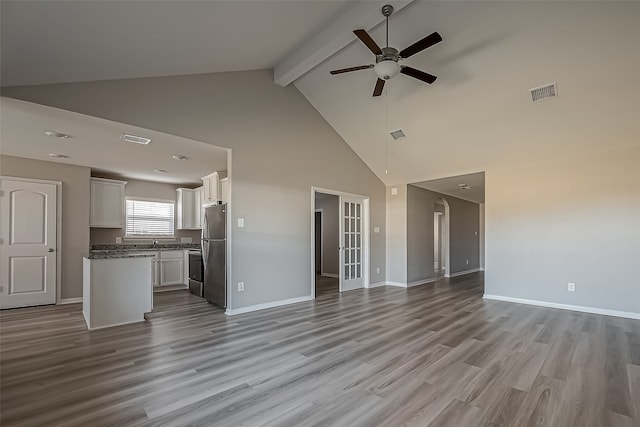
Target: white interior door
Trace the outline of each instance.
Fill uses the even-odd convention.
[[[364,259],[365,255],[364,250],[364,199],[352,197],[340,196],[340,215],[341,219],[340,226],[341,243],[340,260],[340,291],[345,291],[364,287],[365,265]]]
[[[5,308],[52,304],[56,304],[56,261],[57,249],[56,244],[57,186],[53,184],[2,179],[0,183],[0,236],[1,240],[0,261],[0,308]]]

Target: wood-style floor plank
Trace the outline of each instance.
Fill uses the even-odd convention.
[[[143,323],[87,332],[78,305],[41,307],[0,311],[0,425],[5,426],[366,426],[589,426],[640,425],[640,321],[483,300],[483,276],[478,273],[407,289],[379,288],[338,293],[336,279],[318,277],[316,301],[229,317],[217,308],[182,290],[156,294],[155,309]]]

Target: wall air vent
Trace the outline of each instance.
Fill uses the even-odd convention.
[[[529,90],[531,94],[532,102],[538,102],[555,98],[557,95],[557,86],[555,82],[542,86],[530,89]]]
[[[139,144],[146,145],[150,144],[152,140],[149,138],[141,137],[133,135],[127,134],[123,134],[121,138],[123,141],[133,143]]]
[[[393,138],[393,139],[397,141],[406,137],[405,133],[400,129],[390,132],[390,134]]]

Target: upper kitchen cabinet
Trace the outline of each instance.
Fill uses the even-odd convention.
[[[97,178],[91,178],[91,191],[90,224],[91,227],[110,228],[123,228],[125,223],[124,217],[125,207],[125,189],[126,181]]]
[[[220,199],[222,203],[227,204],[228,204],[230,200],[230,196],[229,179],[227,176],[226,178],[220,179]]]
[[[203,187],[193,189],[181,188],[177,189],[177,229],[201,229],[201,224],[202,218],[201,211],[202,207]]]
[[[219,192],[219,176],[217,172],[214,172],[202,178],[203,184],[203,205],[217,204],[220,199]]]

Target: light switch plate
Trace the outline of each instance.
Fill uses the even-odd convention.
[[[237,222],[238,224],[238,228],[243,228],[244,226],[244,218],[238,218]]]
[[[398,188],[396,187],[392,187],[391,190],[391,195],[397,195],[398,193]]]
[[[122,237],[118,236],[115,239],[116,244],[121,244],[122,242]]]
[[[379,233],[380,231],[380,227],[374,227],[374,233]]]
[[[244,282],[238,282],[238,292],[244,292]]]

